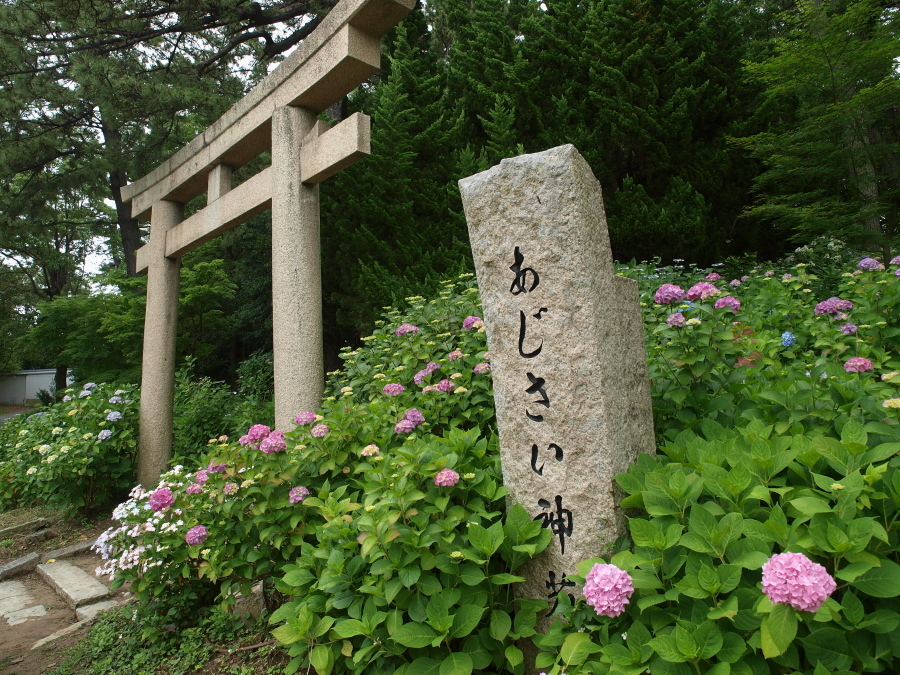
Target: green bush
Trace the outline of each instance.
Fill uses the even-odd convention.
[[[237,369],[238,383],[238,390],[243,396],[263,402],[273,400],[274,392],[274,375],[273,354],[269,352],[256,352],[239,364]]]
[[[138,395],[134,387],[88,383],[81,389],[67,389],[62,400],[32,415],[13,418],[0,427],[0,509],[6,510],[40,502],[65,510],[79,508],[90,510],[120,498],[133,483],[137,441]]]

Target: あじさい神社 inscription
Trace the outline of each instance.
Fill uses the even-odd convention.
[[[525,565],[519,595],[548,600],[554,610],[561,593],[574,594],[578,589],[565,575],[575,573],[578,561],[601,555],[625,529],[625,519],[617,505],[618,491],[613,479],[642,453],[654,453],[655,445],[643,329],[636,282],[614,274],[600,186],[587,164],[575,148],[569,144],[540,153],[504,160],[492,169],[459,181],[482,300],[492,367],[504,482],[511,497],[554,535],[549,548]]]

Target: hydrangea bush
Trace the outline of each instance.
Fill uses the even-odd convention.
[[[132,484],[137,441],[138,394],[132,386],[89,383],[81,387],[62,391],[62,400],[30,415],[21,415],[7,421],[0,429],[0,511],[41,502],[63,509],[80,508],[88,510],[122,497]]]

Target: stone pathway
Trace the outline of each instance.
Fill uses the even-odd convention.
[[[96,577],[93,570],[100,564],[100,558],[89,549],[96,538],[91,538],[60,549],[41,554],[33,552],[0,566],[0,675],[31,672],[26,667],[29,654],[42,649],[54,649],[60,639],[89,625],[100,612],[114,607],[127,601],[131,594],[124,591],[111,592],[103,580]],[[39,519],[25,525],[33,529],[42,527]]]

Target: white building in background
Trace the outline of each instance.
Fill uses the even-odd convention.
[[[0,404],[11,405],[23,405],[30,401],[39,401],[38,392],[42,390],[51,391],[53,387],[56,373],[55,369],[40,369],[36,370],[22,370],[17,373],[7,374],[0,374]],[[74,380],[69,374],[69,384]]]

